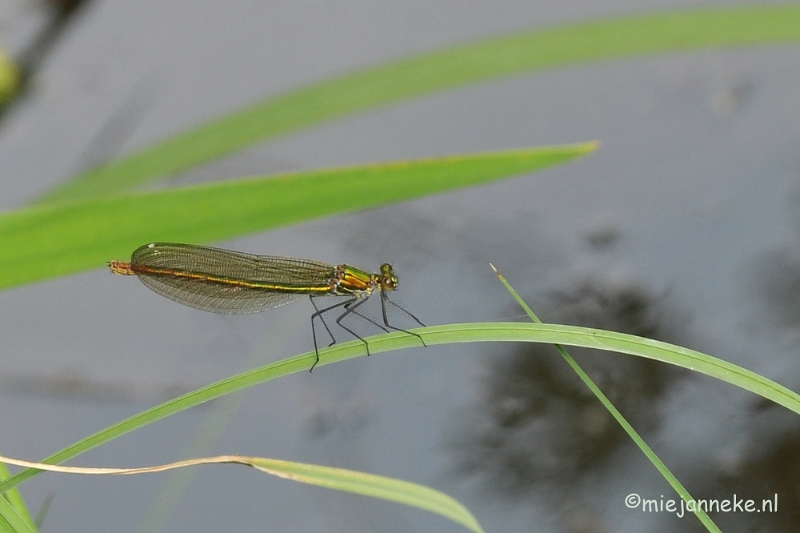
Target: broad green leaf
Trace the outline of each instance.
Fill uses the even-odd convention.
[[[315,218],[356,211],[493,181],[563,163],[594,151],[595,142],[561,147],[532,148],[289,174],[280,176],[229,181],[197,186],[100,198],[89,201],[46,205],[0,215],[0,289],[99,267],[114,259],[126,259],[136,247],[154,241],[170,241],[200,243],[229,238]]]
[[[800,7],[787,4],[680,11],[574,24],[498,37],[429,52],[357,71],[294,90],[198,126],[103,166],[90,170],[44,196],[43,201],[64,200],[113,192],[184,170],[263,141],[336,118],[438,91],[497,78],[596,61],[617,59],[640,55],[708,48],[793,42],[800,40]]]
[[[800,414],[800,395],[781,385],[741,367],[699,352],[671,344],[626,334],[566,325],[518,323],[479,323],[446,325],[409,330],[423,337],[429,348],[421,348],[419,338],[400,332],[379,335],[367,338],[372,356],[387,351],[408,348],[431,349],[434,345],[470,342],[530,342],[576,346],[623,353],[661,361],[711,376],[757,394]],[[244,372],[188,393],[119,422],[66,448],[41,462],[58,464],[139,428],[182,411],[228,394],[287,375],[308,370],[317,357],[312,351]],[[355,340],[319,350],[320,360],[315,372],[324,371],[323,366],[366,355],[363,342]],[[36,470],[27,469],[0,483],[0,494],[38,473]]]

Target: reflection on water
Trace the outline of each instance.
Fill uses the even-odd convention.
[[[616,455],[636,448],[625,433],[554,349],[548,345],[526,344],[510,355],[488,357],[482,402],[465,417],[454,447],[460,472],[478,477],[491,492],[517,496],[535,490],[557,497],[581,482],[588,482],[598,469],[611,463]],[[569,289],[550,293],[544,302],[533,302],[543,321],[608,329],[671,342],[677,342],[663,310],[663,299],[633,283],[618,285],[586,280]],[[569,348],[571,354],[636,429],[645,435],[659,425],[658,400],[673,382],[687,373],[672,366],[640,358],[592,350]],[[574,530],[575,509],[562,509],[567,529]],[[590,518],[594,525],[590,530],[597,531],[598,522]]]
[[[696,474],[698,491],[713,497],[719,494],[753,500],[758,512],[708,513],[722,529],[728,531],[790,532],[797,531],[800,518],[800,416],[767,400],[759,399],[753,402],[744,426],[745,435],[737,456],[723,464]],[[797,240],[793,239],[779,247],[759,253],[747,263],[746,286],[756,305],[753,321],[770,326],[769,335],[761,340],[765,345],[765,353],[787,349],[791,360],[798,344],[800,329],[800,247]],[[797,373],[787,369],[797,367],[791,364],[776,380],[797,391]],[[791,215],[800,223],[800,195],[795,191],[790,197]],[[764,505],[765,500],[774,500],[777,494],[777,512]]]
[[[176,383],[137,383],[122,381],[99,380],[79,372],[68,369],[53,375],[38,374],[34,375],[0,375],[0,390],[3,394],[20,395],[32,395],[106,404],[111,403],[147,403],[167,401],[197,388],[188,384]]]
[[[750,411],[745,428],[747,434],[737,456],[724,462],[720,462],[707,470],[695,472],[695,479],[691,480],[696,498],[728,498],[733,504],[734,496],[741,505],[731,512],[710,512],[709,515],[723,531],[756,531],[764,533],[794,532],[800,522],[800,453],[800,417],[786,409],[766,400],[757,400]],[[753,501],[753,512],[745,512],[744,506],[747,499]],[[697,531],[705,530],[698,526]]]
[[[757,296],[763,304],[763,308],[759,310],[761,315],[783,327],[792,329],[800,327],[800,253],[789,246],[781,250],[765,252],[752,263],[751,283]]]
[[[775,248],[758,252],[747,264],[745,285],[749,292],[760,305],[757,311],[759,317],[772,325],[784,329],[781,333],[796,334],[800,327],[800,241],[797,237],[800,226],[800,187],[796,183],[794,191],[788,194],[789,216],[794,219],[795,238]]]

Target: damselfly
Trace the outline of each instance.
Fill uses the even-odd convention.
[[[397,290],[398,279],[391,265],[387,263],[381,265],[379,273],[372,273],[347,265],[335,266],[311,260],[274,256],[261,256],[209,247],[186,244],[166,243],[151,243],[134,250],[130,262],[112,261],[108,265],[114,274],[135,275],[150,289],[161,295],[193,308],[224,314],[250,314],[276,308],[308,296],[315,310],[311,318],[312,332],[317,357],[310,372],[319,361],[315,322],[318,317],[335,345],[336,339],[324,319],[324,314],[339,308],[342,312],[334,319],[338,325],[363,342],[369,356],[369,344],[341,321],[350,315],[355,315],[385,331],[401,331],[417,337],[425,345],[424,340],[417,334],[389,324],[386,306],[393,306],[420,325],[425,325],[413,315],[389,299],[387,292]],[[380,293],[382,324],[362,313],[359,308],[376,292]],[[317,305],[316,299],[330,296],[348,297],[346,300],[321,308]]]

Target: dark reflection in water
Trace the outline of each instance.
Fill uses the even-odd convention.
[[[709,512],[709,515],[722,530],[736,532],[785,533],[798,531],[800,522],[800,418],[795,413],[765,400],[755,403],[746,426],[747,438],[737,458],[706,472],[695,472],[697,478],[691,483],[698,488],[693,491],[694,498],[729,499],[733,508],[734,496],[739,500],[739,507],[729,512]],[[745,506],[748,499],[754,501],[751,513],[746,511]],[[703,531],[703,527],[697,527],[695,531]]]
[[[747,286],[750,290],[750,294],[755,296],[755,300],[760,303],[759,316],[774,325],[784,328],[797,329],[800,325],[800,239],[796,238],[775,249],[761,252],[747,263]],[[800,233],[800,188],[795,184],[794,191],[788,195],[789,218],[794,219],[795,234]]]
[[[510,355],[487,358],[487,372],[481,404],[463,417],[453,449],[457,456],[459,471],[479,478],[491,492],[517,496],[539,489],[550,495],[572,493],[576,483],[588,482],[618,454],[634,450],[635,446],[616,422],[551,345],[526,344]],[[580,282],[572,289],[550,293],[544,302],[533,302],[543,321],[602,328],[676,343],[675,327],[669,325],[662,300],[637,284],[610,284],[588,280]],[[686,373],[672,366],[640,358],[592,350],[569,348],[571,354],[639,433],[647,434],[658,426],[660,417],[656,403],[671,384]],[[562,513],[574,518],[573,511],[562,508]]]
[[[619,226],[610,220],[600,220],[588,229],[583,236],[584,240],[592,250],[597,252],[608,251],[622,239],[623,234]]]
[[[177,382],[153,383],[139,383],[124,381],[100,380],[77,371],[67,369],[51,375],[41,374],[0,374],[0,395],[20,395],[59,398],[63,400],[88,402],[101,404],[118,403],[148,403],[165,401],[175,398],[199,387]]]
[[[760,314],[772,322],[782,327],[791,328],[800,327],[800,251],[788,247],[784,249],[765,252],[752,263],[751,284],[757,296],[763,305]]]

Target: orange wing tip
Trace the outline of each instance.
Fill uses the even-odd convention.
[[[130,262],[116,261],[109,261],[108,265],[112,273],[120,275],[135,275],[135,272],[132,270]]]

